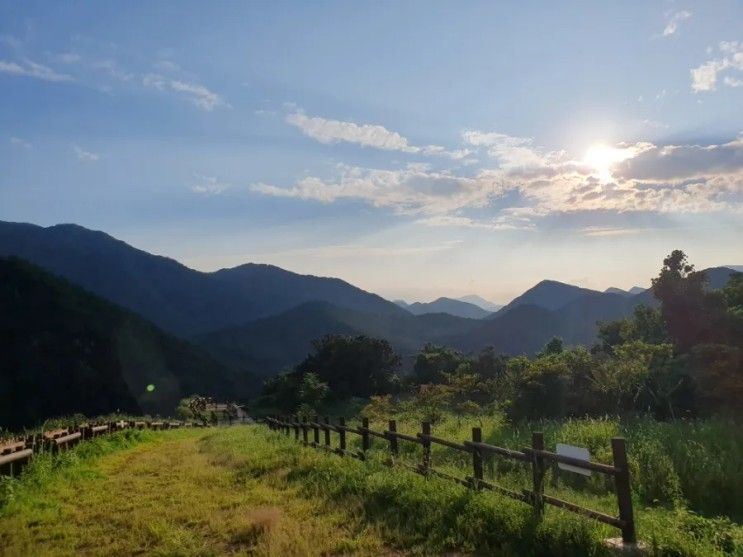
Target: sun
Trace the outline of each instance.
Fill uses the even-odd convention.
[[[629,149],[618,148],[599,143],[591,146],[586,152],[583,158],[583,162],[594,169],[597,176],[602,180],[607,181],[612,179],[612,175],[611,171],[616,164],[633,156]]]

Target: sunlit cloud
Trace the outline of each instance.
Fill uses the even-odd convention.
[[[719,43],[718,48],[721,56],[708,61],[691,70],[692,83],[691,87],[694,92],[707,92],[717,90],[718,75],[723,72],[743,72],[743,42],[737,41],[724,41]],[[723,79],[723,83],[728,86],[734,87],[738,86],[739,79],[735,76],[728,76]]]
[[[659,146],[648,142],[614,145],[596,145],[590,148],[582,160],[575,161],[561,151],[545,152],[533,146],[527,138],[512,138],[503,134],[480,132],[464,136],[468,144],[493,149],[494,167],[481,169],[472,175],[463,175],[450,171],[432,170],[425,165],[417,165],[395,170],[382,170],[339,165],[335,179],[306,176],[289,187],[262,183],[251,185],[252,191],[260,194],[330,203],[342,200],[356,200],[400,214],[417,215],[417,223],[428,226],[446,226],[497,230],[530,229],[542,218],[550,214],[592,211],[678,213],[705,213],[717,211],[740,211],[743,204],[743,140],[739,139],[719,145],[673,145]],[[584,231],[588,236],[628,234],[624,229],[597,229]],[[506,195],[515,200],[510,206],[503,201]],[[477,217],[467,213],[477,209]]]

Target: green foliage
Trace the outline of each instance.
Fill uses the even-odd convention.
[[[333,394],[341,399],[353,396],[365,396],[389,392],[395,383],[394,377],[401,364],[400,357],[394,353],[388,341],[369,338],[363,335],[354,337],[337,335],[327,335],[313,342],[313,351],[295,368],[298,374],[316,373],[319,380],[328,384]]]

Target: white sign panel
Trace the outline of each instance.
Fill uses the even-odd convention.
[[[556,454],[586,461],[590,461],[590,454],[588,448],[579,447],[558,443],[556,446]],[[591,476],[591,471],[568,464],[558,462],[558,466],[560,469],[588,476]]]

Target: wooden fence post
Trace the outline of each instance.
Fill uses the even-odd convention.
[[[306,415],[303,419],[302,425],[303,445],[306,446],[308,445],[308,423],[307,425],[308,419]]]
[[[479,448],[475,447],[472,447],[473,482],[475,489],[480,489],[480,483],[483,479],[483,459]],[[482,432],[480,427],[472,427],[472,443],[482,443]]]
[[[396,436],[393,435],[389,437],[389,444],[391,457],[397,457],[399,453],[398,440]],[[392,433],[396,433],[396,420],[389,420],[388,426],[388,430]]]
[[[532,456],[533,496],[533,503],[536,514],[542,514],[544,505],[543,494],[544,496],[544,480],[545,470],[544,457],[533,451]],[[532,432],[532,448],[535,452],[544,450],[544,436],[542,432]]]
[[[346,432],[345,427],[346,423],[344,417],[339,417],[339,449],[342,455],[346,452]]]
[[[330,424],[330,420],[328,416],[326,416],[324,420],[324,422],[326,426],[324,429],[324,436],[325,446],[329,449],[331,445]]]
[[[620,470],[615,476],[615,488],[618,502],[619,516],[623,523],[621,529],[623,542],[628,543],[636,543],[636,535],[631,494],[629,469],[627,460],[625,439],[621,437],[614,437],[612,441],[613,465]]]
[[[294,424],[294,428],[295,440],[299,441],[300,430],[299,419],[298,414],[293,417]]]
[[[319,443],[319,416],[315,414],[313,425],[313,445],[318,447]]]
[[[421,474],[428,475],[431,459],[431,443],[430,439],[424,437],[421,439],[423,448],[422,461],[420,468]],[[431,426],[430,422],[422,422],[422,436],[431,436]]]
[[[362,418],[362,458],[366,459],[366,453],[371,447],[371,441],[370,436],[368,432],[369,424],[368,418]]]

